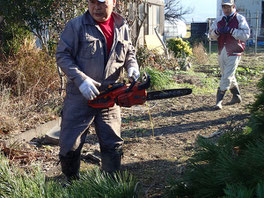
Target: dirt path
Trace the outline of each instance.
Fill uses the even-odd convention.
[[[173,99],[162,100],[157,102],[153,102],[149,103],[151,116],[154,127],[154,136],[151,128],[151,124],[147,110],[125,110],[126,121],[123,127],[123,136],[125,140],[125,155],[123,161],[124,166],[131,171],[137,176],[147,190],[147,197],[159,197],[164,190],[167,179],[180,177],[186,164],[186,160],[192,155],[195,141],[198,135],[208,136],[216,132],[222,132],[239,123],[244,123],[249,116],[246,106],[254,101],[254,92],[251,87],[242,87],[243,104],[228,106],[224,106],[221,111],[214,111],[211,106],[215,104],[215,95],[205,96],[191,95]],[[229,92],[225,99],[224,104],[232,99]]]

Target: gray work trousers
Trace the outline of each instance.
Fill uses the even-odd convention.
[[[89,126],[94,122],[96,133],[99,140],[100,147],[101,151],[114,150],[121,147],[123,143],[123,139],[121,137],[121,122],[120,107],[116,105],[114,107],[102,109],[96,109],[89,107],[86,99],[81,95],[74,95],[73,98],[71,94],[65,97],[63,110],[62,115],[62,119],[60,137],[60,155],[66,156],[68,152],[73,151],[80,150],[86,138]]]

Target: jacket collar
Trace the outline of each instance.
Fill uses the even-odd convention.
[[[231,13],[229,16],[225,16],[224,14],[223,18],[225,19],[226,23],[227,23],[231,20],[236,16],[237,12],[235,12]]]

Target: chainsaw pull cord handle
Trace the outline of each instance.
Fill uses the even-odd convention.
[[[138,90],[146,89],[150,87],[150,76],[146,73],[145,72],[143,76],[144,82],[142,83],[138,86]],[[131,84],[127,90],[124,92],[126,93],[130,92],[136,83],[136,80],[133,80]]]
[[[136,80],[133,80],[129,87],[127,87],[129,88],[125,90],[125,94],[126,93],[130,92],[136,83]]]

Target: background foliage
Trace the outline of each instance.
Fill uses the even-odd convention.
[[[20,41],[20,45],[23,40],[22,34],[18,40],[15,35],[19,35],[20,31],[31,32],[38,40],[41,47],[45,50],[53,53],[54,47],[58,40],[59,35],[67,22],[72,18],[79,15],[84,12],[87,8],[87,1],[83,0],[63,0],[59,1],[53,0],[41,0],[43,1],[31,0],[20,1],[12,0],[0,0],[0,15],[4,17],[4,24],[1,29],[3,33],[3,37],[4,43],[10,42],[10,38]],[[4,46],[4,52],[15,51],[11,48],[16,46],[10,46],[10,50],[5,48],[9,46]]]

